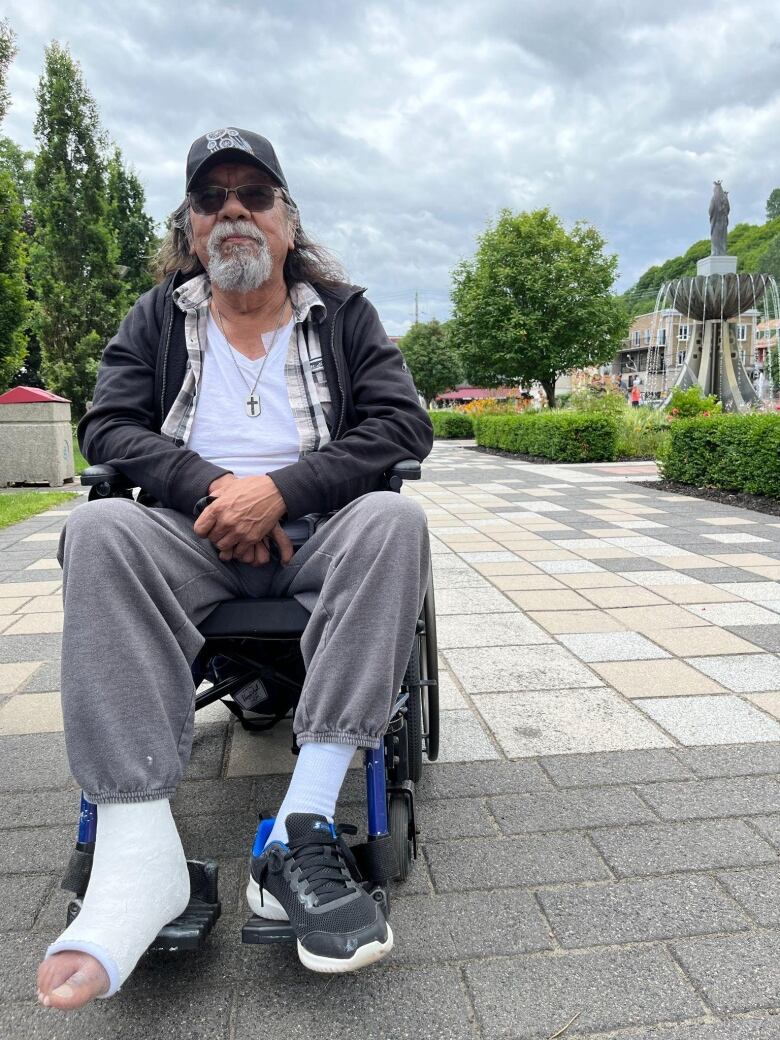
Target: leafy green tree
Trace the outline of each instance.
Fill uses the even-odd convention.
[[[0,388],[5,389],[23,363],[26,351],[27,289],[25,278],[26,254],[24,235],[22,229],[23,209],[12,173],[0,165],[0,283]],[[0,122],[4,116],[10,102],[10,96],[6,87],[8,69],[16,51],[14,35],[7,22],[1,21],[0,26]]]
[[[770,274],[774,276],[776,280],[780,282],[780,234],[777,234],[769,243],[759,262],[759,269],[760,273]]]
[[[135,172],[124,165],[121,150],[116,147],[108,162],[107,175],[108,222],[114,234],[118,249],[118,263],[125,288],[128,305],[155,283],[151,273],[150,261],[157,244],[154,221],[145,211],[145,191]]]
[[[604,254],[604,240],[595,228],[581,221],[568,233],[557,216],[546,209],[515,214],[505,209],[480,238],[475,259],[462,262],[453,273],[453,337],[461,357],[467,379],[484,386],[539,382],[545,390],[550,407],[554,406],[555,381],[559,375],[574,368],[605,363],[612,358],[629,329],[629,318],[623,306],[610,292],[616,275],[617,256]]]
[[[37,92],[38,111],[34,129],[39,148],[35,161],[33,211],[35,231],[31,255],[32,280],[36,298],[35,329],[41,344],[43,378],[48,388],[71,398],[76,416],[82,414],[94,388],[94,375],[102,346],[115,330],[125,299],[117,269],[117,245],[109,224],[105,180],[104,143],[96,105],[85,84],[80,68],[67,49],[54,42],[46,49],[44,68]]]
[[[418,391],[430,402],[439,394],[454,387],[461,378],[461,369],[460,362],[448,333],[447,323],[441,324],[434,319],[427,323],[414,323],[398,343],[409,368]]]
[[[767,200],[766,207],[766,212],[767,220],[772,220],[780,216],[780,188],[775,188],[770,194]]]

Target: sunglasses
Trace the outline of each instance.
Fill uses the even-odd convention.
[[[200,215],[213,215],[219,212],[226,203],[230,192],[235,193],[238,200],[249,212],[260,212],[272,209],[277,195],[284,195],[281,189],[270,185],[250,184],[230,188],[214,185],[209,185],[199,189],[191,190],[188,194],[188,200],[194,212]]]

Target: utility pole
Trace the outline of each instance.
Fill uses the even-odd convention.
[[[419,323],[419,296],[418,292],[415,292],[415,308],[414,312],[415,318],[415,324]]]

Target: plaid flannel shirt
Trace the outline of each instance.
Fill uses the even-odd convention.
[[[331,417],[332,407],[320,347],[318,327],[314,312],[326,306],[309,283],[299,282],[290,287],[289,294],[293,309],[294,323],[285,363],[285,376],[292,415],[299,433],[299,449],[301,457],[320,448],[331,440],[326,418]],[[181,285],[173,293],[174,302],[185,314],[185,338],[188,358],[183,384],[160,430],[164,437],[187,444],[195,415],[196,395],[202,368],[202,358],[207,340],[207,329],[211,287],[208,275],[203,273]]]

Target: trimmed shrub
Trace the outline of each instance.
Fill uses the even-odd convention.
[[[667,479],[704,487],[714,487],[780,498],[780,416],[769,414],[729,414],[676,420],[671,424],[669,444],[660,461],[663,475]]]
[[[473,437],[472,417],[461,412],[446,410],[433,410],[428,413],[432,421],[435,437],[444,439],[465,438]]]
[[[582,462],[611,461],[615,458],[618,433],[618,424],[614,418],[600,414],[553,410],[523,415],[487,416],[474,419],[474,434],[479,445],[506,451],[543,457],[554,461],[575,463]]]

